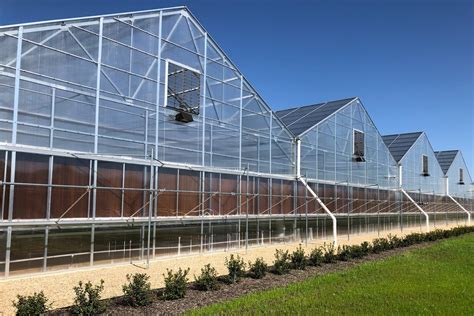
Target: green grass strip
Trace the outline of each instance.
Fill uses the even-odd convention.
[[[362,264],[343,272],[333,273],[313,278],[284,287],[248,295],[219,304],[215,304],[189,313],[191,315],[254,315],[258,314],[315,315],[321,314],[338,315],[474,315],[474,233],[463,236],[444,240],[428,247],[410,251],[382,260]]]

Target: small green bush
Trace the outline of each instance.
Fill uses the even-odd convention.
[[[16,315],[21,316],[39,315],[43,315],[51,309],[51,304],[48,304],[48,300],[42,291],[38,293],[35,292],[32,296],[27,296],[17,295],[18,301],[13,301],[13,305],[16,309]]]
[[[273,263],[273,272],[280,275],[285,274],[289,272],[291,268],[290,256],[288,250],[284,251],[280,249],[277,249],[275,253],[275,259]]]
[[[387,238],[377,238],[372,241],[372,252],[375,253],[379,253],[386,250],[390,249],[390,244]]]
[[[364,242],[359,245],[353,245],[351,248],[351,254],[352,258],[357,258],[355,259],[362,258],[368,255],[370,251],[370,246],[368,242]]]
[[[225,264],[228,270],[228,281],[231,283],[235,283],[239,282],[241,278],[245,275],[245,264],[242,258],[238,255],[234,256],[235,255],[231,254],[229,259],[225,258]]]
[[[343,245],[342,247],[338,247],[337,256],[337,260],[344,261],[350,261],[348,260],[352,259],[352,247],[347,245]]]
[[[310,265],[315,266],[320,266],[323,262],[324,257],[323,252],[323,251],[320,247],[316,247],[318,248],[313,249],[309,255],[309,256],[308,260]]]
[[[328,244],[324,243],[323,248],[324,252],[323,261],[325,263],[333,263],[336,261],[337,257],[336,249],[335,248],[334,243],[330,243]]]
[[[199,290],[203,291],[216,290],[219,288],[216,269],[209,264],[208,264],[201,268],[201,273],[198,277],[194,276],[195,282],[195,287]]]
[[[424,241],[424,238],[422,233],[412,233],[407,235],[402,239],[401,244],[406,247],[407,246],[409,246],[420,243]]]
[[[71,314],[86,315],[92,315],[101,314],[105,312],[106,308],[105,302],[101,300],[101,294],[104,289],[104,281],[100,280],[100,285],[93,286],[90,281],[84,284],[81,280],[78,285],[73,288],[75,295],[74,303],[70,309]]]
[[[151,303],[151,285],[149,281],[149,276],[144,273],[138,273],[131,275],[127,274],[126,279],[127,277],[128,284],[123,284],[122,288],[124,295],[124,302],[128,305],[135,307],[140,306],[145,306]]]
[[[255,279],[259,279],[263,278],[268,270],[268,265],[264,262],[263,258],[257,258],[254,263],[250,262],[248,263],[249,267],[249,273],[251,277]]]
[[[291,255],[291,262],[292,266],[294,269],[303,270],[306,268],[308,261],[303,248],[302,248],[300,244],[299,246]]]
[[[397,248],[401,246],[401,239],[394,235],[389,234],[387,237],[389,246],[389,249],[393,249]]]
[[[179,299],[184,297],[186,292],[186,284],[188,280],[187,276],[189,272],[189,268],[184,270],[180,268],[175,274],[172,270],[167,270],[167,275],[163,274],[165,283],[165,288],[161,297],[166,300],[170,300]]]

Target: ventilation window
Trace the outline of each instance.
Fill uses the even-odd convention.
[[[424,155],[422,155],[422,175],[425,176],[429,176],[428,160],[428,156]]]
[[[354,160],[360,162],[364,162],[365,160],[365,144],[364,133],[358,130],[353,129],[353,152]]]
[[[459,183],[457,184],[464,185],[464,179],[463,170],[461,167],[459,170]]]
[[[176,117],[177,120],[182,120],[177,118],[183,118],[192,121],[192,115],[199,115],[200,109],[200,77],[201,75],[199,71],[193,69],[175,62],[167,61],[166,66],[166,81],[165,85],[166,89],[166,95],[165,106],[180,112]]]

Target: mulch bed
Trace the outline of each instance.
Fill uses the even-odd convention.
[[[227,284],[221,277],[220,289],[216,291],[201,291],[194,289],[193,284],[189,282],[185,298],[176,300],[168,301],[160,299],[162,289],[153,290],[153,301],[149,306],[138,308],[134,308],[123,305],[121,297],[113,298],[108,300],[107,309],[107,314],[114,315],[180,315],[187,311],[201,307],[235,298],[251,293],[268,290],[304,280],[316,276],[320,276],[329,273],[342,271],[362,263],[379,260],[411,250],[425,247],[437,241],[433,242],[419,244],[404,248],[398,248],[377,254],[371,254],[361,259],[354,259],[350,261],[340,261],[330,264],[324,264],[318,267],[309,266],[304,270],[291,270],[289,274],[279,275],[268,273],[263,279],[253,279],[249,277],[243,278],[239,283],[233,284]],[[69,314],[66,307],[49,312],[48,315],[65,315]],[[189,279],[193,279],[192,275]]]

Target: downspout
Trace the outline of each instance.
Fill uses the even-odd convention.
[[[334,215],[321,200],[308,184],[301,176],[301,141],[298,137],[296,140],[296,176],[297,180],[301,182],[315,199],[327,214],[331,217],[333,225],[333,238],[334,246],[337,247],[337,220]]]
[[[465,209],[461,204],[450,195],[449,190],[449,186],[448,177],[445,177],[446,180],[445,184],[445,188],[446,196],[448,197],[468,215],[468,225],[471,225],[471,216],[470,212]]]
[[[429,217],[427,213],[416,203],[402,187],[402,167],[403,166],[399,165],[399,189],[409,200],[418,210],[422,212],[422,213],[425,217],[426,221],[426,228],[428,232],[430,230],[429,221]]]

